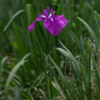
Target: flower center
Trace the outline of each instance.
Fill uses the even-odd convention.
[[[53,18],[49,18],[51,19],[52,22],[53,20]]]

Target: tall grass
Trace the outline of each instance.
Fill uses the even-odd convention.
[[[0,59],[0,99],[5,100],[9,100],[13,99],[18,100],[22,99],[31,100],[89,100],[100,100],[100,85],[99,87],[100,82],[99,69],[100,59],[99,55],[100,51],[99,52],[100,24],[100,10],[99,6],[100,2],[99,0],[70,0],[49,0],[51,1],[43,0],[39,0],[35,1],[29,0],[16,0],[16,2],[11,1],[5,1],[1,0],[0,6],[1,8],[0,16],[2,20],[0,20]],[[35,30],[28,32],[27,28],[38,16],[38,14],[42,13],[47,6],[55,10],[55,14],[59,15],[63,14],[68,21],[68,25],[64,28],[59,36],[55,37],[52,35],[50,35],[51,39],[50,44],[50,52],[48,55],[48,50],[49,48],[48,43],[47,30],[43,26],[43,22],[37,22]]]

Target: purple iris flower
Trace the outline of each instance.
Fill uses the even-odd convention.
[[[42,13],[38,15],[40,16],[28,27],[29,32],[30,31],[35,29],[35,24],[37,21],[41,21],[44,20],[44,26],[52,35],[56,36],[60,34],[63,28],[67,25],[68,21],[69,20],[65,19],[63,15],[54,15],[54,12],[52,8],[50,14],[48,14],[50,9],[48,6],[46,11],[45,9],[44,12],[44,16]]]

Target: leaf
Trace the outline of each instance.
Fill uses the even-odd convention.
[[[2,69],[7,58],[8,57],[4,57],[1,62],[0,69],[0,78],[1,80],[2,73]]]
[[[25,59],[31,54],[26,54],[28,55],[25,55],[19,63],[15,65],[10,74],[5,85],[5,91],[4,89],[5,96],[6,96],[9,85],[13,78],[20,66],[24,64],[26,62]]]
[[[80,79],[80,71],[79,71],[79,64],[75,57],[73,55],[63,44],[60,40],[58,40],[63,47],[65,49],[64,51],[63,49],[60,48],[57,48],[58,51],[60,51],[65,57],[69,57],[73,62],[75,66],[76,74],[77,74],[77,78],[79,78]],[[67,50],[65,51],[65,50]]]
[[[72,90],[70,83],[68,80],[68,79],[65,78],[65,77],[59,68],[50,56],[49,57],[51,61],[54,65],[54,66],[57,70],[61,79],[65,84],[66,87],[68,91],[71,96],[72,99],[75,100],[75,96],[73,91]]]
[[[31,11],[31,4],[27,4],[26,7],[26,12],[28,24],[28,27],[30,25],[30,21]]]
[[[78,17],[77,17],[85,26],[89,32],[91,36],[94,40],[97,40],[97,38],[94,32],[88,24],[82,19]]]
[[[20,10],[14,14],[8,23],[5,27],[3,31],[6,31],[9,26],[14,19],[21,13],[25,11],[24,10]]]
[[[82,35],[80,38],[80,43],[82,54],[84,54],[84,50],[83,41]]]
[[[100,21],[100,15],[95,11],[92,12],[96,15],[97,19],[99,19]]]
[[[15,100],[20,100],[20,94],[19,96],[18,86],[16,86],[15,91],[16,89],[15,94]]]

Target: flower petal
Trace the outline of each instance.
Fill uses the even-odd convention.
[[[44,10],[44,14],[46,17],[47,19],[48,15],[48,11],[46,10]]]
[[[48,18],[48,14],[50,9],[48,5],[47,10],[44,10],[44,14],[46,17],[47,18]]]
[[[54,19],[55,19],[59,20],[63,22],[62,27],[63,28],[68,24],[68,20],[66,19],[65,18],[63,15],[54,15]]]
[[[44,26],[49,32],[55,36],[59,35],[64,27],[66,26],[68,22],[64,17],[63,15],[54,15],[53,17],[53,21],[50,19],[45,19],[44,22]]]
[[[49,18],[53,17],[54,16],[54,12],[52,8],[51,11],[48,17]]]
[[[47,6],[47,12],[49,12],[50,8],[51,7]]]
[[[41,21],[45,19],[46,18],[41,17],[42,15],[42,14],[31,24],[28,28],[29,32],[30,31],[35,29],[35,24],[37,21]]]
[[[52,16],[54,16],[54,10],[52,8],[51,11]]]

